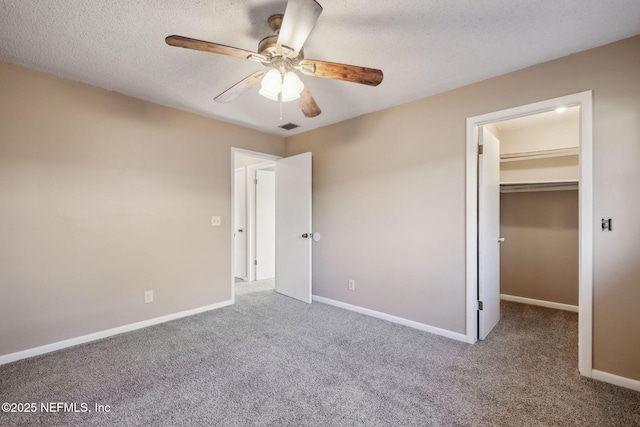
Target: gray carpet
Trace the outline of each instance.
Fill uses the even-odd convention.
[[[269,291],[238,296],[236,305],[26,360],[0,366],[0,402],[63,402],[86,403],[91,412],[30,414],[0,413],[0,426],[68,425],[213,426],[558,426],[640,426],[640,393],[580,377],[577,371],[577,316],[572,313],[511,303],[503,304],[503,319],[487,340],[472,346],[318,303],[307,305]],[[95,403],[111,406],[109,413],[95,413]]]
[[[245,295],[249,293],[253,293],[268,290],[275,290],[275,279],[271,278],[272,279],[267,279],[248,282],[246,281],[236,281],[234,285],[235,295]]]

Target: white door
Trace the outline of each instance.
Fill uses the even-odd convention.
[[[256,209],[256,259],[256,280],[260,280],[269,279],[275,277],[275,171],[263,170],[256,170],[256,197],[255,201]]]
[[[483,148],[482,153],[479,157],[478,171],[478,202],[479,206],[478,219],[479,243],[478,264],[478,298],[482,305],[482,310],[479,310],[479,324],[478,331],[479,339],[485,339],[500,319],[500,187],[499,140],[485,127],[478,127],[479,143]]]
[[[240,168],[235,171],[234,194],[234,227],[233,231],[234,241],[234,276],[243,280],[247,280],[246,263],[246,249],[247,245],[246,238],[246,173],[245,168]]]
[[[276,165],[276,291],[283,294],[307,303],[311,303],[312,251],[311,252],[312,239],[303,237],[304,234],[312,234],[312,153],[304,153],[279,160]]]

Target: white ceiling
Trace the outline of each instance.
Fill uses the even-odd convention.
[[[271,34],[266,22],[269,15],[285,12],[286,0],[0,0],[0,59],[154,102],[281,136],[299,133],[428,96],[508,72],[640,34],[640,0],[397,0],[318,0],[324,9],[305,46],[305,57],[382,69],[385,80],[377,87],[301,75],[322,110],[322,115],[311,119],[303,117],[295,102],[283,104],[283,121],[279,120],[279,104],[260,96],[256,87],[230,104],[218,104],[212,99],[231,85],[263,66],[255,62],[168,46],[163,39],[174,34],[256,51],[259,39]],[[302,126],[292,131],[281,130],[278,126],[291,121]]]

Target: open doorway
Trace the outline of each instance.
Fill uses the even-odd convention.
[[[578,227],[580,107],[574,106],[554,111],[501,121],[485,126],[485,131],[490,132],[499,139],[500,155],[500,289],[501,300],[541,306],[578,313],[578,253],[579,232]]]
[[[234,295],[246,294],[275,288],[275,161],[272,157],[256,153],[233,151],[234,188],[233,192],[234,198],[234,223],[232,231],[234,260],[233,266],[234,286]]]
[[[278,293],[309,304],[312,300],[312,242],[320,240],[320,234],[314,231],[312,225],[312,152],[307,152],[283,158],[276,156],[235,148],[231,148],[231,216],[233,220],[231,238],[231,280],[232,302],[236,302],[236,279],[243,283],[242,276],[249,277],[249,283],[254,282],[256,272],[262,274],[254,267],[260,264],[260,259],[247,258],[256,254],[260,246],[255,244],[255,239],[245,237],[255,233],[256,238],[261,235],[257,231],[255,215],[252,219],[253,208],[245,207],[248,219],[244,224],[249,231],[236,226],[236,209],[243,209],[241,202],[236,206],[236,174],[241,175],[243,165],[248,171],[255,170],[259,185],[260,177],[274,176],[275,198],[271,206],[275,205],[275,225],[273,226],[275,238],[275,254],[270,257],[275,260],[274,290]],[[253,180],[254,184],[248,186],[244,198],[247,206],[255,199],[254,187],[256,178],[251,175],[246,175],[245,182]],[[242,271],[242,264],[235,259],[243,256],[235,243],[238,237],[245,240],[247,250],[243,258],[247,260]],[[248,165],[239,162],[245,158],[253,158]],[[239,215],[238,225],[242,224],[243,215]],[[236,274],[236,268],[240,268],[240,272]],[[272,267],[266,271],[274,271]],[[252,162],[260,159],[257,164]]]
[[[500,286],[495,286],[495,280],[487,279],[487,265],[500,269],[499,250],[491,257],[487,247],[500,245],[500,231],[494,236],[487,231],[487,225],[481,220],[487,199],[482,191],[497,195],[497,208],[499,213],[500,164],[499,149],[495,149],[492,155],[487,156],[486,151],[494,142],[485,147],[482,138],[496,130],[491,124],[541,113],[553,112],[559,108],[577,107],[579,111],[579,159],[578,172],[579,178],[578,213],[579,217],[578,234],[578,284],[579,338],[578,365],[581,375],[592,376],[592,274],[591,270],[592,248],[592,160],[591,107],[592,93],[588,91],[510,109],[468,118],[467,123],[467,333],[468,342],[473,342],[482,337],[482,331],[487,335],[492,326],[490,322],[499,320]],[[559,181],[552,185],[566,186],[559,191],[571,191],[570,186],[575,185],[574,179],[551,178]],[[560,158],[559,151],[542,154],[550,158]],[[515,156],[530,156],[529,150],[519,150]],[[510,189],[516,188],[524,183],[515,181]],[[498,168],[497,174],[487,175],[488,168],[494,171]],[[485,214],[489,221],[495,223],[495,218]],[[527,185],[536,180],[530,176]],[[493,282],[493,288],[482,282]],[[504,172],[514,173],[513,167]],[[566,148],[575,151],[575,147]],[[485,164],[491,158],[492,162]]]
[[[479,226],[478,247],[478,300],[483,305],[478,311],[478,339],[485,339],[500,319],[501,300],[578,312],[578,199],[579,177],[579,106],[566,108],[485,124],[477,128],[480,151],[478,162],[478,222]]]

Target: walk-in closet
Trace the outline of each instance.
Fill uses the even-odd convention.
[[[579,106],[560,111],[555,111],[506,121],[490,125],[489,130],[500,140],[500,233],[504,240],[500,249],[500,278],[502,299],[569,310],[578,312],[579,184]]]

